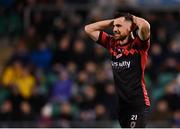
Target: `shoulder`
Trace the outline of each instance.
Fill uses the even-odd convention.
[[[149,38],[145,40],[141,40],[139,36],[137,35],[134,39],[133,41],[133,45],[137,48],[139,49],[148,50],[148,49],[150,45],[150,38]]]
[[[103,31],[101,31],[99,35],[99,37],[97,41],[97,43],[101,45],[106,48],[110,48],[109,47],[112,41],[113,37],[113,36]]]

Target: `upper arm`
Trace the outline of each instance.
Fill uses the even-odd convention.
[[[145,20],[139,28],[138,33],[139,38],[143,41],[144,41],[150,38],[150,24],[146,21]]]

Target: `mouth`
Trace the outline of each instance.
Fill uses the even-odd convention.
[[[116,37],[120,37],[121,35],[117,33],[113,35]]]

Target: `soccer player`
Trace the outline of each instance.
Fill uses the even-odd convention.
[[[148,51],[150,44],[150,25],[145,19],[126,13],[124,14],[120,14],[113,19],[96,22],[85,26],[85,32],[95,41],[107,49],[110,55],[114,78],[115,86],[117,92],[118,98],[118,117],[120,124],[122,128],[145,128],[147,121],[147,116],[149,111],[150,105],[150,101],[147,92],[145,84],[144,75],[145,65],[147,61]],[[113,26],[113,35],[108,34],[102,30],[106,29],[105,28]],[[135,35],[134,30],[138,33]]]

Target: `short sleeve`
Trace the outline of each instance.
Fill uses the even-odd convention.
[[[144,40],[141,40],[139,36],[137,36],[134,41],[134,43],[133,43],[136,48],[146,51],[149,49],[150,43],[150,38],[147,39],[143,41]]]
[[[106,32],[102,31],[101,31],[99,35],[99,37],[97,41],[97,43],[101,45],[106,48],[108,48],[110,41],[111,38],[110,35],[109,36]]]

